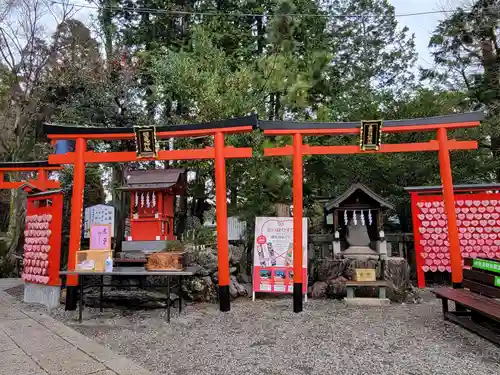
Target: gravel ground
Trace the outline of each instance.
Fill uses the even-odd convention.
[[[269,375],[305,375],[316,374],[362,375],[370,374],[399,375],[450,374],[479,375],[500,374],[500,348],[457,326],[443,321],[439,305],[434,298],[427,296],[422,304],[408,305],[393,305],[381,308],[365,308],[345,307],[342,302],[329,300],[311,300],[305,306],[305,313],[293,314],[290,298],[256,300],[240,299],[233,302],[231,313],[220,313],[217,305],[203,304],[188,305],[180,317],[175,311],[170,325],[163,321],[163,310],[122,311],[107,309],[100,315],[96,309],[84,309],[84,321],[81,325],[76,322],[77,313],[56,309],[51,315],[113,350],[160,374],[187,375],[225,374],[240,375],[262,374]],[[30,305],[28,309],[42,309]]]

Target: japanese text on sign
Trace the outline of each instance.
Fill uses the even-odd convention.
[[[293,217],[257,217],[255,228],[253,283],[253,292],[289,293],[293,292]],[[303,279],[307,279],[307,219],[303,217],[302,249]],[[304,293],[308,283],[304,283]]]
[[[111,250],[111,229],[110,225],[92,225],[90,229],[90,250]]]
[[[480,269],[497,273],[500,273],[500,263],[494,261],[478,259],[474,259],[473,262],[473,268],[477,268]]]
[[[151,126],[149,127],[141,127],[135,128],[136,144],[136,151],[137,157],[142,158],[148,158],[157,156],[157,148],[156,141],[155,126]]]
[[[371,121],[362,121],[360,131],[360,146],[361,150],[379,150],[380,145],[381,141],[382,121],[380,120],[375,120]]]

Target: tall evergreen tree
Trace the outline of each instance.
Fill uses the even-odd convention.
[[[489,117],[482,128],[482,146],[490,149],[497,163],[496,178],[500,182],[500,49],[499,45],[500,31],[500,7],[497,0],[475,0],[470,8],[459,8],[438,25],[430,41],[429,46],[432,50],[437,69],[423,70],[423,78],[431,78],[436,82],[466,93],[470,109],[477,109],[482,107],[486,109]]]

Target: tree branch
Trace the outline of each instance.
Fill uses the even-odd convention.
[[[10,154],[10,149],[7,144],[3,138],[4,137],[0,137],[0,144],[3,148],[5,151],[5,153]]]
[[[4,48],[0,47],[0,52],[2,56],[2,57],[5,61],[6,65],[8,66],[11,71],[14,71],[15,65],[15,59],[10,48],[7,40],[5,36],[5,32],[4,32],[3,28],[0,28],[0,32],[4,43],[7,50],[8,56],[4,53]],[[9,62],[9,58],[10,56],[10,60]]]

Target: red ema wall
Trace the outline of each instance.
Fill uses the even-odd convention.
[[[461,252],[463,258],[479,258],[500,259],[500,194],[483,192],[471,194],[455,194],[455,203]],[[442,195],[420,195],[413,193],[411,197],[412,203],[413,223],[418,283],[419,287],[425,287],[425,272],[451,272],[450,254],[448,238],[447,221]]]
[[[63,197],[61,192],[37,197],[28,197],[27,210],[27,214],[25,222],[24,267],[22,278],[26,283],[35,283],[54,286],[60,285],[59,271],[60,267],[61,234],[62,230],[62,215]]]

